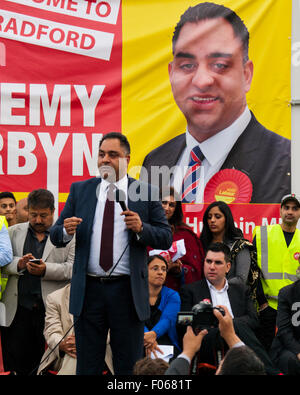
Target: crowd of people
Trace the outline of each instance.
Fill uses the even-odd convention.
[[[225,202],[217,201],[208,205],[203,216],[203,226],[200,237],[185,223],[180,198],[172,186],[167,193],[160,191],[161,204],[172,233],[173,243],[184,239],[185,251],[181,257],[174,260],[171,253],[172,248],[151,254],[152,248],[148,248],[147,268],[148,316],[144,321],[144,333],[141,356],[135,358],[133,374],[245,374],[250,374],[300,374],[300,336],[297,318],[300,270],[300,238],[297,224],[300,217],[300,199],[293,193],[282,198],[280,212],[282,224],[255,228],[253,242],[244,238],[241,230],[235,226],[234,219],[229,206]],[[11,192],[0,192],[1,225],[0,237],[1,293],[1,337],[3,364],[2,370],[20,375],[45,374],[76,375],[77,363],[77,349],[73,321],[79,319],[69,311],[70,292],[76,244],[75,237],[63,247],[55,247],[50,240],[50,231],[53,225],[55,207],[53,193],[44,189],[33,190],[19,205]],[[104,339],[105,357],[102,374],[118,374],[114,369],[116,357],[111,349],[111,328]],[[165,358],[163,346],[172,346],[172,353]],[[265,261],[265,253],[273,258]],[[224,310],[221,314],[217,306]],[[225,368],[229,364],[228,373]]]
[[[16,201],[12,192],[0,192],[0,330],[1,340],[0,371],[24,375],[119,375],[158,374],[163,375],[300,374],[300,333],[299,326],[300,268],[300,231],[297,226],[300,215],[300,198],[291,193],[290,141],[260,124],[247,106],[246,93],[250,90],[253,74],[253,64],[249,57],[249,32],[243,21],[233,10],[215,3],[202,2],[185,10],[175,28],[172,40],[173,58],[168,67],[173,96],[187,123],[186,132],[156,148],[145,157],[139,181],[129,177],[130,145],[124,133],[105,133],[99,143],[98,162],[99,176],[72,184],[64,207],[54,224],[54,195],[47,189],[32,190],[24,199]],[[224,170],[237,177],[242,176],[251,187],[248,203],[280,203],[281,224],[255,227],[252,240],[247,240],[235,223],[230,207],[224,201],[215,201],[208,205],[203,215],[203,227],[199,236],[184,221],[182,203],[202,203],[205,199],[205,188],[213,176]],[[167,180],[151,171],[161,167],[170,169]]]

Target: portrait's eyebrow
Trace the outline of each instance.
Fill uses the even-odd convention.
[[[210,54],[206,57],[211,58],[231,58],[234,56],[230,53],[216,52]]]
[[[190,53],[180,52],[177,53],[173,56],[176,58],[186,58],[195,59],[195,55],[194,55]]]

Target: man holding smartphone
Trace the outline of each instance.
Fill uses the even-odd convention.
[[[6,309],[6,317],[5,328],[1,328],[5,370],[14,371],[18,374],[25,375],[36,373],[40,361],[45,349],[45,342],[43,334],[45,315],[45,301],[48,294],[66,285],[71,279],[75,250],[75,243],[73,239],[65,248],[57,248],[51,243],[49,234],[54,218],[54,196],[49,190],[39,189],[31,192],[28,196],[28,206],[29,222],[16,224],[8,229],[13,249],[13,261],[5,269],[9,277],[3,299]]]

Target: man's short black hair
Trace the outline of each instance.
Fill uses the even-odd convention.
[[[54,196],[51,191],[44,189],[36,189],[38,190],[33,190],[28,196],[28,209],[31,208],[35,208],[43,209],[48,208],[52,211],[53,211],[55,207],[55,203]]]
[[[16,204],[16,200],[15,197],[12,192],[4,191],[5,192],[1,192],[0,195],[0,199],[9,198],[13,199]]]
[[[206,254],[206,256],[209,251],[216,252],[222,252],[224,255],[225,262],[230,262],[231,260],[231,256],[229,247],[226,244],[220,242],[209,244]]]
[[[242,20],[234,11],[229,8],[222,5],[209,2],[204,2],[196,5],[187,9],[182,15],[178,23],[175,28],[172,39],[173,55],[175,51],[175,46],[181,30],[183,26],[187,23],[197,23],[204,20],[222,18],[229,22],[233,29],[235,36],[241,40],[243,49],[243,57],[244,63],[248,61],[249,43],[249,32],[247,28]]]
[[[118,139],[120,142],[120,144],[124,149],[126,153],[126,155],[130,155],[130,145],[125,135],[122,134],[117,132],[112,132],[105,134],[100,141],[99,146],[99,150],[103,142],[104,141],[108,139]]]

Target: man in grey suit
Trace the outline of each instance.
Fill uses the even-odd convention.
[[[247,28],[237,14],[229,8],[213,3],[201,3],[186,10],[175,29],[173,37],[173,60],[169,65],[169,75],[174,99],[188,122],[186,133],[181,134],[152,151],[145,157],[140,178],[155,184],[165,184],[169,182],[184,196],[184,190],[189,187],[189,178],[185,178],[191,163],[195,166],[195,162],[191,161],[193,148],[198,150],[199,173],[194,179],[193,189],[183,202],[207,203],[216,200],[215,193],[206,195],[205,187],[219,171],[227,169],[216,183],[229,182],[223,188],[233,199],[238,197],[238,190],[244,190],[244,202],[259,203],[279,203],[282,195],[290,193],[291,149],[289,140],[268,130],[258,122],[247,106],[246,93],[250,90],[253,73],[253,64],[248,56],[249,34]],[[163,166],[169,168],[170,172],[163,171]]]
[[[45,315],[45,305],[48,294],[64,286],[70,281],[75,253],[75,238],[66,248],[56,248],[50,241],[49,232],[53,223],[54,211],[54,196],[49,190],[39,189],[31,192],[28,196],[28,206],[29,222],[17,224],[9,228],[9,233],[13,251],[13,261],[4,268],[9,277],[2,301],[5,307],[5,313],[1,321],[1,330],[5,370],[14,371],[21,375],[27,375],[33,372],[38,366],[45,349],[45,342],[43,334]]]
[[[77,374],[84,375],[90,374],[98,375],[102,373],[105,354],[107,333],[110,328],[110,343],[113,355],[114,374],[131,374],[135,362],[142,357],[143,348],[144,322],[150,315],[147,272],[147,246],[157,249],[168,249],[172,242],[172,233],[165,216],[161,203],[158,199],[158,190],[150,185],[142,183],[127,176],[127,169],[130,158],[130,146],[125,136],[119,133],[108,133],[100,140],[98,162],[100,177],[72,184],[66,204],[57,222],[51,230],[51,241],[58,246],[64,246],[76,234],[76,248],[74,270],[71,284],[70,305],[70,312],[74,315],[77,356]],[[121,207],[110,193],[115,189],[115,195],[123,195],[123,202],[126,207]]]

